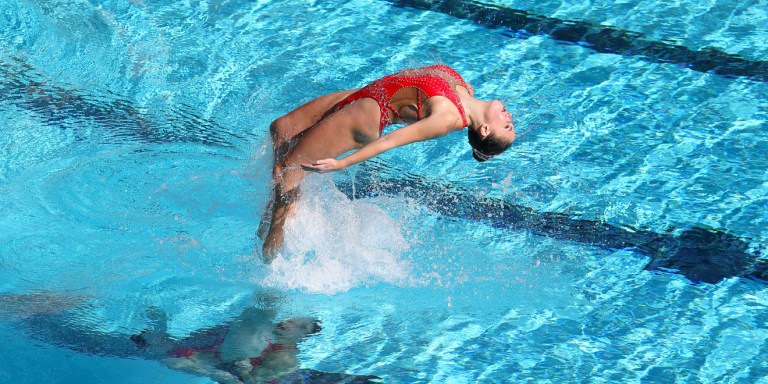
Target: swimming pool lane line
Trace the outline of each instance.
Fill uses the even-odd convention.
[[[135,141],[147,143],[196,143],[230,148],[235,146],[234,142],[245,139],[228,131],[215,122],[200,115],[190,106],[181,104],[163,109],[161,121],[149,111],[150,107],[141,105],[130,99],[110,91],[88,91],[70,88],[47,77],[23,59],[15,56],[0,57],[0,103],[8,103],[40,116],[47,124],[56,125],[64,129],[71,127],[71,123],[79,124],[85,121],[93,122],[108,131],[110,139],[120,142],[125,141]]]
[[[759,257],[766,246],[730,234],[723,230],[695,227],[684,230],[678,235],[609,224],[603,221],[572,218],[566,214],[554,212],[540,212],[528,207],[513,204],[498,198],[481,197],[446,182],[400,171],[385,171],[391,167],[373,163],[361,166],[354,180],[336,180],[337,187],[350,198],[355,199],[380,195],[396,195],[415,200],[429,209],[443,216],[486,223],[494,228],[527,231],[535,235],[571,241],[607,250],[627,249],[651,258],[644,269],[649,270],[680,273],[693,282],[716,283],[731,277],[750,278],[768,282],[768,260]],[[395,172],[399,177],[388,176],[388,172]]]
[[[526,11],[475,1],[447,0],[387,0],[392,6],[439,12],[460,19],[468,20],[489,28],[502,28],[507,30],[503,34],[509,37],[523,39],[532,36],[544,36],[554,40],[576,45],[598,52],[634,57],[648,62],[674,64],[695,71],[715,74],[728,78],[743,78],[755,81],[768,82],[768,61],[752,60],[717,49],[708,47],[700,50],[693,50],[687,47],[653,39],[644,34],[615,27],[574,20],[567,20],[530,13]]]

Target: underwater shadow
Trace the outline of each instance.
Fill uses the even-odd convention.
[[[626,249],[651,258],[644,269],[681,274],[694,283],[717,283],[727,278],[736,277],[756,279],[768,282],[768,259],[760,258],[763,245],[750,244],[747,240],[716,229],[695,227],[684,230],[678,235],[609,224],[603,221],[574,218],[564,213],[535,211],[531,208],[514,204],[499,198],[479,197],[470,192],[443,182],[411,174],[395,177],[387,176],[384,167],[374,165],[361,168],[354,181],[342,180],[336,182],[339,189],[352,199],[382,195],[397,195],[416,200],[422,205],[443,216],[481,222],[499,229],[524,230],[536,235],[571,241],[608,250]]]

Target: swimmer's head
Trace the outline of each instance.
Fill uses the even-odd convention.
[[[496,100],[492,100],[486,104],[481,117],[482,121],[475,126],[468,127],[468,140],[473,149],[473,157],[480,162],[486,161],[493,157],[502,153],[510,146],[515,139],[515,132],[511,114],[506,109],[502,102]]]
[[[308,317],[296,317],[298,318],[293,318],[282,321],[275,326],[275,333],[280,339],[298,341],[309,335],[320,332],[321,328],[320,321],[316,319]]]

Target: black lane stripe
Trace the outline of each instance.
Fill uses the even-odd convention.
[[[644,269],[680,273],[693,282],[717,283],[728,277],[750,278],[768,281],[768,260],[759,256],[765,246],[750,244],[747,240],[719,230],[696,227],[685,230],[679,235],[613,225],[600,221],[574,218],[562,213],[536,211],[528,207],[513,204],[502,199],[482,197],[446,183],[411,174],[391,175],[391,166],[374,162],[362,166],[362,172],[357,173],[354,181],[337,181],[338,188],[352,199],[380,195],[396,195],[414,199],[427,208],[444,216],[482,222],[495,228],[514,230],[524,230],[536,235],[571,241],[608,250],[627,249],[651,258]]]
[[[395,6],[440,12],[461,19],[465,19],[486,27],[507,29],[506,35],[517,38],[526,38],[530,36],[546,36],[552,39],[585,47],[601,53],[609,53],[635,57],[651,62],[675,64],[698,72],[711,73],[731,78],[744,78],[764,82],[768,81],[768,61],[751,60],[713,48],[694,50],[667,42],[654,40],[644,34],[609,26],[599,25],[581,21],[566,20],[534,14],[521,10],[474,1],[444,0],[387,0]]]
[[[87,91],[61,86],[21,58],[12,56],[5,58],[0,57],[0,103],[8,103],[36,114],[47,124],[65,129],[77,127],[84,122],[95,122],[108,134],[106,139],[110,142],[134,141],[152,143],[199,143],[207,145],[226,147],[235,147],[235,143],[243,138],[228,131],[217,123],[201,115],[191,106],[179,104],[158,110],[153,110],[130,99],[109,91]]]

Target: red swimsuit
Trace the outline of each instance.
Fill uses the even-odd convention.
[[[435,96],[442,96],[447,98],[457,107],[465,127],[467,123],[465,114],[459,98],[452,85],[460,85],[468,89],[468,85],[458,73],[450,67],[441,64],[415,69],[407,70],[378,79],[352,94],[337,104],[335,110],[339,110],[356,100],[364,98],[373,98],[379,105],[381,114],[380,119],[380,135],[386,125],[392,124],[392,120],[388,111],[392,111],[398,118],[403,119],[399,112],[391,104],[391,100],[395,93],[406,87],[413,87],[418,90],[417,95],[417,118],[421,120],[421,110],[422,106],[421,93],[425,94],[427,98]]]

